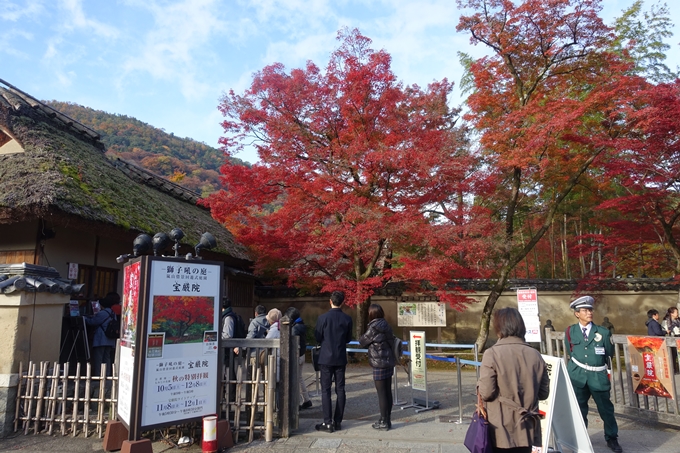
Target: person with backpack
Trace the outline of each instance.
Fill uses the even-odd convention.
[[[86,324],[94,328],[94,333],[92,345],[92,357],[91,355],[92,376],[100,377],[102,363],[106,365],[106,376],[112,376],[112,366],[115,355],[115,345],[120,332],[120,319],[115,313],[113,306],[120,304],[120,296],[114,292],[110,292],[100,302],[101,310],[97,313],[85,319]]]
[[[230,298],[224,297],[222,306],[223,310],[221,315],[222,323],[222,328],[221,339],[242,338],[246,338],[247,334],[245,324],[241,316],[232,310]]]
[[[391,328],[385,319],[382,307],[378,304],[370,304],[368,311],[368,322],[367,331],[360,337],[359,342],[361,346],[368,349],[368,355],[369,363],[373,369],[373,378],[377,393],[380,412],[380,420],[371,426],[382,431],[388,431],[391,427],[391,414],[393,403],[392,390],[391,385],[394,368],[396,364],[395,337]]]
[[[252,319],[249,325],[247,334],[245,338],[265,338],[270,327],[269,323],[266,318],[267,312],[266,308],[262,305],[258,305],[255,310],[255,318]]]
[[[246,333],[247,335],[245,324],[242,318],[238,313],[234,312],[231,306],[231,301],[228,297],[224,297],[222,305],[223,309],[221,316],[222,324],[221,339],[242,338],[246,338]],[[235,355],[239,355],[239,348],[235,347],[233,350]],[[229,358],[225,351],[225,361],[228,363]]]

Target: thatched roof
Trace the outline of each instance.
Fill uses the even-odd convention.
[[[196,205],[199,195],[138,167],[123,161],[112,162],[107,159],[97,133],[51,108],[0,79],[0,135],[14,139],[23,148],[24,152],[0,155],[0,225],[40,218],[79,229],[96,230],[102,236],[129,238],[141,232],[152,235],[158,232],[168,232],[176,226],[185,232],[184,244],[190,246],[184,252],[190,252],[199,241],[201,234],[207,231],[216,236],[218,247],[214,252],[228,255],[237,260],[250,261],[247,252],[224,227],[212,218],[208,210]],[[213,254],[206,251],[205,258]]]

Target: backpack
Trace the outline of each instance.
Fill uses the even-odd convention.
[[[403,346],[402,339],[394,335],[393,340],[392,349],[397,363],[399,363],[401,359],[402,353],[403,355]]]
[[[105,329],[102,328],[106,337],[110,339],[120,339],[120,323],[117,318],[117,316],[113,313],[109,314],[110,321]]]
[[[242,317],[237,313],[233,311],[223,315],[223,320],[224,322],[224,317],[229,316],[233,318],[234,324],[234,331],[233,338],[246,338],[247,334],[247,329]]]

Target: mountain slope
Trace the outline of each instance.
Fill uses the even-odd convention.
[[[72,103],[55,101],[46,101],[47,104],[65,114],[100,133],[107,150],[107,155],[112,158],[117,157],[132,162],[187,188],[206,195],[220,188],[219,167],[225,163],[225,156],[220,150],[189,138],[180,138],[129,116],[113,114]],[[231,158],[235,164],[249,165],[239,159]]]

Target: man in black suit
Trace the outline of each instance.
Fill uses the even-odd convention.
[[[352,325],[352,320],[350,316],[342,312],[341,307],[344,301],[344,292],[336,291],[331,294],[330,301],[331,310],[319,317],[315,329],[315,337],[320,347],[319,358],[318,362],[319,366],[322,391],[322,405],[324,422],[316,425],[316,430],[332,433],[336,430],[340,430],[343,417],[346,398],[345,389],[345,370],[347,362],[346,345],[351,341]],[[333,414],[331,395],[331,387],[333,379],[335,380],[335,390],[337,398],[335,410]]]

